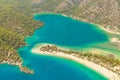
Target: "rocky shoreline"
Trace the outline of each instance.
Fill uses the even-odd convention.
[[[28,67],[22,65],[23,62],[21,61],[17,62],[5,61],[4,61],[0,64],[7,64],[19,67],[20,71],[25,73],[28,74],[34,74],[34,71],[29,69]]]

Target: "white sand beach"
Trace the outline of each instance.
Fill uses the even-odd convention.
[[[110,80],[120,80],[120,77],[115,73],[99,65],[84,59],[82,59],[78,57],[73,54],[67,54],[60,52],[53,52],[51,53],[46,51],[44,52],[39,50],[40,48],[41,47],[37,47],[35,48],[34,48],[30,51],[33,53],[41,55],[48,55],[61,57],[70,59],[78,62],[79,63],[84,65],[94,70],[104,76]]]

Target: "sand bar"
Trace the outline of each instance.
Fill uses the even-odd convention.
[[[67,54],[60,52],[51,52],[53,53],[49,52],[45,51],[45,52],[38,50],[41,48],[39,47],[35,47],[37,48],[33,48],[31,51],[32,53],[42,55],[48,55],[61,57],[70,59],[78,62],[79,63],[84,65],[94,70],[104,76],[110,80],[120,80],[120,77],[115,73],[99,65],[84,59],[82,59],[78,57],[73,54]]]

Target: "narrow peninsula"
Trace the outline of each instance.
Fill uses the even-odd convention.
[[[43,44],[38,46],[37,44],[31,51],[33,53],[43,55],[48,55],[61,57],[66,58],[79,62],[79,63],[84,65],[96,71],[97,72],[98,72],[106,77],[110,80],[120,80],[120,61],[116,59],[115,60],[112,56],[108,56],[110,57],[95,54],[87,53],[78,52],[66,49],[64,49],[52,44]]]

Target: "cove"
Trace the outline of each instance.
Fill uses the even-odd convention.
[[[39,15],[40,14],[36,15],[35,14],[34,19],[37,20],[41,21],[45,24],[44,25],[42,28],[36,30],[34,34],[28,39],[29,44],[32,43],[32,44],[35,43],[48,43],[55,44],[61,46],[75,47],[82,46],[86,46],[91,44],[102,43],[108,41],[108,38],[104,31],[102,31],[94,25],[80,21],[72,19],[73,18],[62,16],[63,15],[53,14],[41,14]],[[34,38],[35,38],[35,41],[31,40]]]
[[[42,43],[48,43],[55,44],[61,46],[65,46],[76,47],[89,45],[93,44],[102,43],[108,41],[107,35],[105,35],[103,31],[98,30],[95,26],[87,23],[75,20],[71,18],[62,16],[63,15],[51,14],[39,14],[34,16],[34,20],[38,20],[44,22],[44,26],[35,30],[34,34],[32,36],[28,37],[26,37],[25,41],[27,44],[27,45],[19,49],[18,52],[20,55],[25,65],[29,68],[34,70],[35,72],[35,74],[26,74],[19,71],[18,67],[11,66],[6,64],[2,65],[0,65],[0,80],[108,80],[108,79],[96,72],[87,67],[76,62],[68,59],[58,57],[38,55],[31,53],[31,49],[37,44]]]

